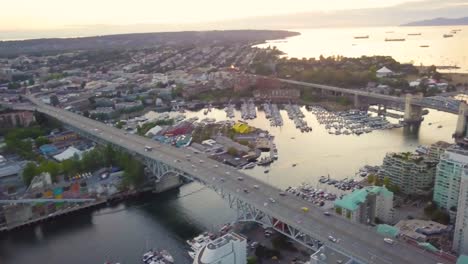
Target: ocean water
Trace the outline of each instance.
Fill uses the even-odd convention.
[[[411,63],[417,65],[457,66],[461,68],[447,71],[454,72],[468,73],[468,33],[468,26],[440,26],[438,27],[376,27],[354,28],[327,28],[305,29],[290,29],[301,33],[301,35],[288,38],[284,40],[273,40],[257,46],[262,47],[275,46],[282,51],[289,57],[303,58],[339,55],[350,57],[381,55],[391,56],[401,63]],[[448,34],[455,29],[462,29],[457,33],[451,38],[444,38],[443,34]],[[406,41],[385,41],[386,38],[404,38]],[[354,36],[369,36],[369,39],[355,39]],[[413,36],[407,35],[415,33],[422,35]],[[428,45],[426,49],[419,46]]]

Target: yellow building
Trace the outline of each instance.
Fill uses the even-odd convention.
[[[244,123],[238,122],[232,127],[236,133],[244,134],[249,133],[252,131],[252,128],[248,125]]]

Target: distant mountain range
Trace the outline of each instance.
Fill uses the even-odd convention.
[[[455,19],[447,18],[435,18],[435,19],[416,21],[401,25],[404,26],[442,26],[463,25],[468,25],[468,17],[463,17],[461,18],[453,18]]]

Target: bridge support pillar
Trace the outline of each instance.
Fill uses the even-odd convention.
[[[404,121],[405,125],[414,126],[419,126],[423,120],[422,113],[422,107],[415,105],[412,104],[412,99],[415,98],[423,98],[422,94],[413,95],[409,94],[407,94],[405,98],[405,102]]]
[[[465,102],[461,102],[459,107],[459,111],[456,129],[454,136],[455,138],[459,138],[460,139],[466,137],[467,137],[467,126],[468,110],[468,106]]]
[[[359,108],[360,106],[360,104],[359,95],[355,94],[354,95],[354,106],[355,108]]]
[[[181,178],[178,173],[174,172],[169,172],[165,174],[165,175],[155,182],[155,189],[152,191],[155,193],[159,193],[180,187],[183,183],[183,182]]]
[[[379,116],[386,115],[386,109],[387,109],[386,105],[382,104],[378,104],[378,110],[377,112]]]

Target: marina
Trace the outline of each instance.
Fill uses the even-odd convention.
[[[234,118],[235,114],[234,116],[235,105],[231,104],[233,103],[228,103],[228,104],[225,108],[226,113],[226,117],[230,119]]]
[[[295,126],[302,132],[308,132],[312,131],[312,129],[303,118],[305,117],[301,110],[299,106],[295,104],[294,105],[290,104],[285,104],[285,109],[287,113],[289,118],[294,121]]]
[[[256,108],[256,107],[252,99],[243,102],[241,106],[241,115],[242,119],[247,120],[251,119],[255,119],[257,117]]]
[[[376,116],[372,116],[365,111],[355,110],[336,112],[330,112],[321,107],[314,106],[309,108],[309,111],[316,115],[319,124],[325,125],[325,127],[329,134],[340,135],[352,135],[350,134],[360,135],[364,133],[369,133],[376,130],[399,128],[403,126],[402,124],[393,124],[387,121],[385,117]]]

